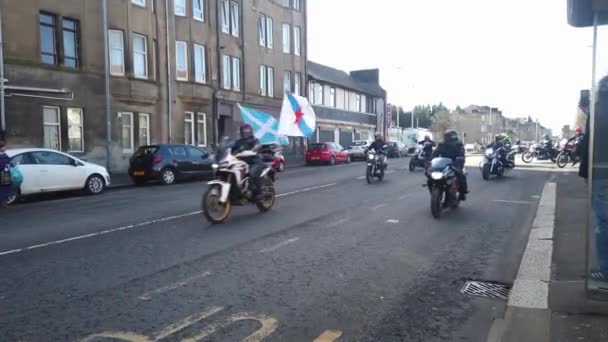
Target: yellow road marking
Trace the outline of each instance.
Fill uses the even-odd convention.
[[[198,334],[189,338],[183,339],[182,342],[197,342],[202,340],[216,332],[219,328],[224,327],[224,328],[238,321],[251,320],[256,320],[261,324],[261,328],[256,331],[242,340],[244,342],[257,342],[261,341],[275,331],[278,325],[278,321],[274,318],[263,315],[257,315],[246,313],[238,313],[231,316],[225,321],[221,323],[212,324],[208,326]]]
[[[103,338],[123,341],[128,342],[154,342],[146,336],[140,335],[135,333],[127,332],[121,332],[115,331],[117,332],[105,332],[97,334],[91,335],[81,340],[81,342],[98,341]]]
[[[342,332],[337,330],[326,330],[326,331],[322,333],[319,337],[314,340],[313,342],[332,342],[336,340],[342,336]]]
[[[178,322],[172,324],[168,326],[156,335],[154,340],[157,341],[167,337],[189,326],[210,316],[224,309],[221,307],[212,307],[207,310],[190,316]]]

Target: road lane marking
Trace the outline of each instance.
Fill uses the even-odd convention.
[[[538,195],[535,195],[531,196],[531,198],[540,199],[540,196]]]
[[[186,285],[196,280],[204,278],[212,274],[208,271],[201,274],[196,275],[174,283],[156,289],[145,293],[138,298],[141,300],[148,300],[152,298],[152,296],[156,295],[173,290]]]
[[[330,223],[329,224],[324,227],[326,228],[332,228],[340,225],[349,221],[351,219],[347,218],[341,218],[340,220]]]
[[[523,201],[509,200],[493,200],[493,202],[505,203],[520,204],[531,204],[536,202],[527,201]]]
[[[159,219],[144,222],[111,229],[106,230],[94,233],[87,234],[64,239],[40,244],[27,247],[23,248],[0,252],[0,256],[22,252],[36,249],[65,243],[108,234],[120,231],[143,227],[154,224],[173,220],[191,216],[197,215],[201,213],[201,211],[196,211],[194,212],[171,216]]]
[[[403,195],[399,197],[399,200],[402,200],[412,195],[408,193],[408,194]]]
[[[361,176],[356,178],[357,179],[360,179],[358,180],[364,179],[367,177],[365,176]]]
[[[381,203],[383,204],[380,204],[371,208],[372,211],[375,211],[387,205],[386,203]]]
[[[399,223],[399,220],[391,219],[389,219],[385,222],[388,223],[394,224]]]
[[[274,196],[277,198],[286,196],[299,193],[306,192],[319,189],[330,187],[335,185],[338,183],[332,183],[328,184],[312,187],[294,191],[281,194]]]
[[[319,337],[314,340],[313,342],[332,342],[336,340],[342,336],[342,332],[337,330],[326,330],[326,331],[322,333]]]
[[[192,315],[178,322],[172,324],[168,326],[159,332],[155,337],[155,341],[157,341],[169,337],[169,336],[186,328],[193,324],[202,320],[224,309],[223,307],[211,307],[205,311]]]
[[[275,331],[278,325],[278,322],[275,318],[264,315],[257,315],[246,313],[238,313],[229,317],[226,321],[209,325],[199,333],[192,337],[183,339],[182,342],[197,342],[203,340],[214,333],[221,328],[225,328],[232,324],[240,321],[253,320],[258,321],[262,326],[256,331],[242,340],[244,342],[257,342],[261,341],[266,337],[267,337]]]
[[[22,248],[14,249],[0,252],[0,257],[3,256],[18,253],[65,243],[99,236],[126,230],[148,226],[155,224],[174,220],[191,216],[199,215],[203,211],[195,211],[189,213],[181,214],[134,224],[105,230],[98,232],[76,236],[68,238],[35,245]],[[276,195],[277,198],[329,187],[336,185],[337,183],[328,184],[312,187]]]
[[[397,172],[394,170],[389,170],[384,173],[386,174],[391,174]]]
[[[260,250],[260,253],[266,253],[271,252],[288,245],[293,243],[299,240],[299,237],[295,237],[297,238],[292,238],[281,242],[273,246]]]

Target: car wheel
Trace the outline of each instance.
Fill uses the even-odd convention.
[[[336,165],[336,160],[334,156],[331,156],[330,160],[329,165],[332,166]]]
[[[163,185],[170,185],[174,184],[176,180],[176,176],[174,170],[170,168],[165,168],[161,173],[161,181]]]
[[[85,186],[85,191],[86,193],[91,195],[95,195],[99,194],[103,192],[105,188],[105,182],[103,178],[99,175],[95,174],[96,175],[91,175],[87,180]]]
[[[281,161],[279,164],[278,169],[279,172],[283,172],[284,171],[286,166],[285,167],[285,162]]]
[[[351,157],[349,156],[347,156],[346,163],[349,164],[351,163]]]

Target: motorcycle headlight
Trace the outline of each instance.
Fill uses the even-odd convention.
[[[374,154],[368,154],[368,159],[370,160],[374,160],[375,157]]]
[[[443,178],[443,173],[441,172],[432,172],[431,174],[431,178],[434,180],[439,180]]]
[[[215,171],[216,170],[219,168],[219,165],[215,163],[213,165],[212,163],[212,167]]]

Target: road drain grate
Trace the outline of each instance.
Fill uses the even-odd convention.
[[[504,301],[508,300],[509,295],[511,287],[505,284],[477,281],[466,281],[465,285],[461,288],[461,293],[467,295],[477,296],[489,298],[502,300]]]

